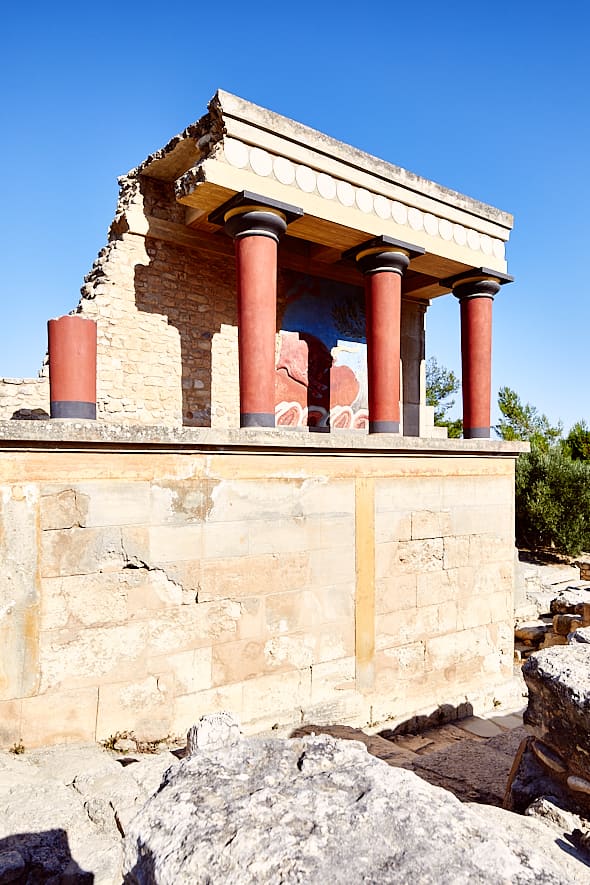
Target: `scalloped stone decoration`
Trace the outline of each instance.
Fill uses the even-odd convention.
[[[249,167],[257,176],[264,177],[272,176],[283,185],[296,187],[306,193],[317,192],[322,199],[337,201],[346,208],[354,207],[366,214],[373,214],[385,221],[391,218],[397,225],[410,227],[413,231],[424,231],[429,237],[438,237],[447,242],[453,241],[458,245],[500,260],[505,259],[505,245],[503,241],[433,214],[372,192],[362,187],[355,187],[349,182],[315,170],[305,165],[294,163],[286,157],[271,154],[266,150],[248,145],[236,139],[227,137],[224,141],[224,155],[227,163],[237,169]]]

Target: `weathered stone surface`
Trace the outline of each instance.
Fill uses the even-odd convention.
[[[203,750],[212,750],[237,743],[240,739],[241,732],[239,723],[234,715],[226,711],[202,716],[197,723],[190,728],[187,735],[187,753],[189,757]]]
[[[34,885],[48,881],[55,885],[82,884],[117,885],[121,882],[120,861],[122,848],[121,837],[130,820],[148,797],[158,789],[165,771],[179,762],[171,752],[126,756],[120,761],[95,744],[53,746],[16,756],[0,752],[0,882]]]
[[[33,483],[20,483],[0,486],[0,620],[0,700],[26,697],[37,692],[39,682],[38,643],[39,621],[39,537],[37,514],[39,495],[38,486]]]
[[[536,643],[542,642],[548,630],[550,629],[548,625],[540,621],[536,621],[532,622],[527,622],[519,624],[515,629],[515,638],[521,641]]]
[[[116,882],[120,863],[120,840],[109,838],[95,828],[85,811],[79,796],[71,789],[58,781],[45,776],[24,758],[11,759],[2,753],[0,757],[0,853],[8,852],[15,864],[18,860],[16,852],[22,857],[28,882],[44,882],[52,876],[61,877],[66,871],[71,878],[53,880],[103,885],[112,885]]]
[[[551,601],[550,607],[551,615],[560,614],[583,615],[583,605],[590,602],[590,584],[583,586],[570,586],[563,590],[559,591],[558,595]]]
[[[581,643],[590,644],[590,627],[586,627],[582,628],[578,627],[572,634],[572,640]]]
[[[576,885],[586,885],[590,880],[590,856],[582,846],[582,842],[574,824],[575,816],[563,817],[546,815],[537,810],[524,812],[527,816],[511,813],[495,807],[471,805],[470,808],[490,827],[502,827],[510,831],[513,837],[525,844],[531,844],[540,847],[549,864],[555,864],[560,870],[565,880]],[[521,880],[511,879],[511,883]],[[547,803],[546,808],[551,804]]]
[[[199,753],[168,773],[161,788],[136,817],[125,840],[124,867],[126,885],[250,882],[400,883],[419,882],[425,885],[447,882],[492,883],[564,883],[573,881],[568,873],[538,848],[538,839],[515,838],[506,813],[498,812],[503,823],[495,825],[444,791],[431,786],[404,769],[391,768],[370,756],[361,745],[321,736],[287,741],[249,740],[219,750]]]
[[[200,714],[233,706],[247,730],[270,728],[279,722],[291,728],[303,721],[399,721],[447,700],[456,704],[466,697],[479,712],[505,689],[512,676],[512,552],[504,549],[512,512],[505,506],[512,483],[512,462],[506,459],[449,457],[429,459],[404,456],[372,459],[369,481],[379,503],[374,535],[367,521],[355,518],[356,483],[368,464],[367,459],[319,457],[297,430],[288,440],[274,431],[215,435],[211,429],[190,433],[126,428],[93,431],[98,451],[85,451],[93,436],[81,427],[48,424],[44,451],[3,453],[0,464],[7,497],[6,522],[19,528],[8,533],[7,555],[18,553],[0,592],[10,610],[0,617],[0,703],[11,702],[0,718],[0,742],[7,747],[22,737],[27,747],[60,740],[103,740],[126,731],[150,741],[184,733]],[[502,506],[504,529],[493,534],[475,522],[456,536],[447,534],[446,517],[456,506],[486,516],[486,501],[492,509]],[[417,537],[396,525],[403,508]],[[21,574],[23,591],[13,611],[11,602]],[[367,575],[367,594],[359,593],[361,564]],[[28,492],[15,476],[35,477]],[[360,626],[368,628],[363,649],[357,644]],[[334,439],[328,448],[319,440],[317,450],[335,453]],[[226,440],[229,452],[212,452]],[[375,678],[371,698],[362,692]],[[133,441],[132,461],[123,451]],[[407,452],[423,451],[412,442]],[[370,439],[360,449],[372,452]]]
[[[524,715],[525,726],[567,762],[569,773],[581,777],[587,776],[590,753],[590,649],[583,642],[564,646],[559,646],[542,651],[530,657],[523,666],[523,674],[529,689],[529,703]]]
[[[454,746],[419,757],[413,763],[413,770],[431,783],[449,790],[463,801],[472,801],[501,806],[504,798],[505,789],[512,762],[512,757],[491,747],[485,742],[480,743],[467,739],[461,743],[460,749]]]

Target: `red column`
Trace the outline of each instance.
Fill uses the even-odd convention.
[[[379,271],[365,275],[366,313],[367,361],[369,406],[369,432],[374,433],[384,432],[398,433],[400,426],[400,339],[401,317],[401,274],[396,272]]]
[[[476,279],[456,284],[453,291],[460,302],[461,328],[462,380],[463,412],[463,435],[465,439],[490,438],[491,402],[492,313],[493,299],[500,287],[500,281],[493,279]]]
[[[369,433],[400,433],[400,361],[401,317],[401,278],[412,258],[424,253],[423,248],[383,235],[366,242],[345,253],[343,257],[355,259],[365,277],[366,323],[369,421]]]
[[[97,337],[96,322],[77,315],[72,315],[48,321],[49,376],[50,384],[50,418],[71,418],[96,419],[96,367]]]
[[[276,297],[278,243],[288,224],[302,216],[302,209],[242,190],[208,216],[211,223],[224,225],[226,231],[235,241],[238,301],[239,380],[240,390],[240,427],[275,427],[275,371]]]
[[[274,368],[275,364],[277,250],[277,240],[269,236],[252,235],[236,238],[235,245],[237,272],[239,370],[240,398],[240,426],[253,426],[274,427],[275,393]]]

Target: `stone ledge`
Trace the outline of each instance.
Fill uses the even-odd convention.
[[[226,429],[120,424],[69,419],[43,421],[0,420],[0,450],[57,448],[62,449],[93,449],[185,451],[243,451],[304,452],[346,455],[365,454],[466,456],[470,455],[514,457],[529,450],[529,443],[485,439],[459,440],[407,437],[387,434],[375,435],[336,430],[329,433],[322,433],[284,428],[264,429]]]

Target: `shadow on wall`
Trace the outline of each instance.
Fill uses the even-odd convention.
[[[308,426],[322,431],[333,427],[365,429],[368,419],[364,292],[362,288],[280,268],[280,248],[277,301],[277,331],[283,330],[275,378],[277,425]],[[211,422],[211,397],[213,364],[212,341],[224,326],[237,327],[236,275],[233,243],[223,231],[208,236],[213,248],[180,245],[147,236],[144,244],[150,263],[136,265],[134,283],[136,308],[140,311],[160,315],[179,333],[182,369],[182,403],[183,425],[208,427]],[[172,183],[142,178],[143,211],[149,216],[184,225],[184,207],[175,202]],[[223,366],[221,371],[236,372],[231,367]]]
[[[425,730],[445,725],[471,717],[474,713],[472,704],[467,701],[459,705],[443,704],[438,707],[428,716],[424,715],[414,716],[396,726],[393,730],[389,729],[382,730],[379,734],[384,735],[419,734]]]
[[[18,884],[31,882],[42,883],[49,880],[57,882],[75,882],[79,885],[92,885],[95,880],[94,874],[81,869],[71,855],[67,834],[63,829],[15,834],[0,840],[0,854],[1,862],[0,873],[2,882]]]
[[[468,701],[457,706],[449,704],[440,705],[429,715],[414,716],[396,726],[394,729],[383,729],[377,733],[378,737],[390,739],[398,735],[416,735],[430,729],[468,718],[473,716],[473,707]],[[361,729],[343,725],[320,725],[306,724],[295,729],[290,733],[290,738],[296,738],[311,734],[327,734],[340,739],[359,740],[366,744],[369,753],[381,758],[379,751],[372,742],[370,735],[365,734]]]
[[[136,307],[139,311],[167,316],[167,322],[179,332],[182,370],[182,402],[183,424],[190,426],[209,426],[211,419],[211,401],[212,343],[213,335],[220,330],[222,324],[237,325],[236,284],[233,244],[222,231],[216,239],[220,254],[179,245],[146,236],[145,247],[150,260],[148,265],[136,265],[134,282]],[[142,178],[141,183],[145,214],[178,224],[185,225],[185,208],[175,201],[172,183]]]

